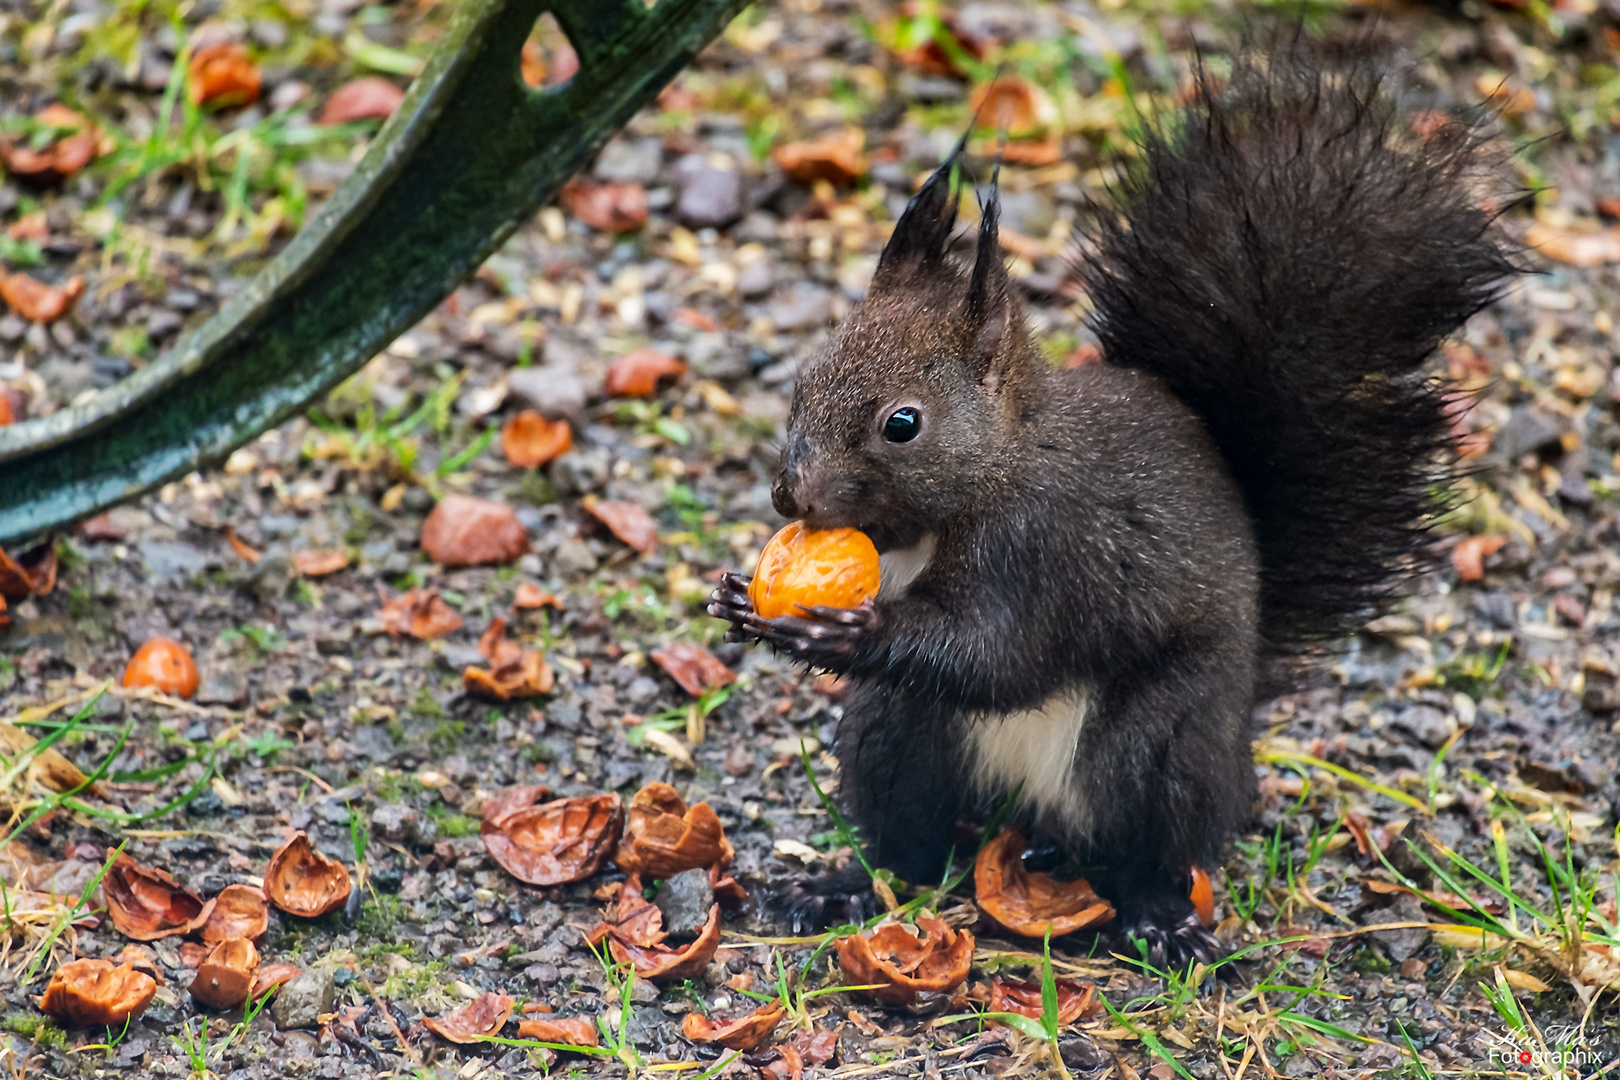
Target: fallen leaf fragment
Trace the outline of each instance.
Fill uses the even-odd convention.
[[[66,757],[52,747],[32,752],[32,772],[45,784],[58,792],[75,791],[85,787],[88,777]],[[16,761],[24,760],[22,755],[38,742],[34,737],[8,722],[0,721],[0,757]],[[5,600],[0,596],[0,626],[4,625]],[[90,788],[93,793],[102,794],[99,783]]]
[[[1525,244],[1551,259],[1584,269],[1588,269],[1620,261],[1620,226],[1594,231],[1582,231],[1556,227],[1537,222],[1531,225],[1525,235]]]
[[[342,907],[347,902],[352,886],[350,874],[343,864],[314,850],[305,831],[298,831],[271,857],[263,877],[265,896],[280,910],[306,918],[315,918]]]
[[[485,991],[476,998],[440,1017],[423,1019],[423,1025],[450,1042],[464,1044],[479,1042],[484,1036],[496,1034],[506,1022],[513,1010],[515,999],[508,995]]]
[[[1026,936],[1041,937],[1049,931],[1053,937],[1105,923],[1114,916],[1114,907],[1097,895],[1083,878],[1063,883],[1047,873],[1029,873],[1023,865],[1024,837],[1018,826],[1010,826],[982,848],[975,862],[976,901],[985,914],[1009,931]]]
[[[127,688],[153,688],[162,693],[183,698],[190,698],[199,689],[199,675],[194,661],[185,646],[171,639],[163,638],[152,638],[142,644],[127,664],[122,675],[121,685]]]
[[[903,923],[889,923],[867,932],[840,939],[836,946],[846,984],[875,987],[867,992],[884,1003],[903,1005],[915,1002],[919,993],[951,991],[967,980],[975,942],[968,930],[954,930],[940,919],[917,917],[915,928]]]
[[[220,41],[198,48],[191,56],[189,64],[189,96],[194,104],[213,103],[222,106],[236,106],[250,104],[258,100],[263,76],[242,45],[234,42]]]
[[[452,632],[464,625],[461,617],[446,604],[436,589],[412,589],[399,597],[386,601],[377,613],[384,629],[393,636],[410,636],[423,640],[430,640]]]
[[[962,25],[955,11],[949,8],[938,7],[932,13],[939,23],[936,33],[917,43],[911,35],[893,50],[896,59],[902,64],[928,74],[957,77],[965,74],[954,55],[957,51],[976,61],[983,60],[991,40],[968,30]],[[901,4],[897,13],[904,19],[917,20],[912,26],[913,35],[921,21],[921,5],[913,1]],[[948,51],[938,40],[939,33],[945,35],[953,44],[953,49]]]
[[[531,885],[547,886],[585,879],[599,870],[613,852],[623,831],[624,815],[622,799],[615,793],[594,796],[567,798],[512,811],[493,821],[486,817],[481,830],[484,845],[494,859],[513,876]]]
[[[784,1045],[773,1049],[779,1055],[760,1070],[761,1080],[802,1080],[804,1060],[797,1048],[791,1045]]]
[[[242,936],[221,940],[204,958],[189,989],[192,997],[205,1005],[218,1009],[233,1009],[245,1003],[256,981],[260,963],[259,953],[252,942]]]
[[[1038,1019],[1044,1016],[1043,993],[1040,982],[1018,981],[1003,981],[999,976],[991,979],[987,1012],[1010,1012]],[[1065,1025],[1102,1011],[1102,1004],[1096,1000],[1094,986],[1065,979],[1055,979],[1059,1023]]]
[[[674,641],[650,653],[651,658],[687,692],[694,697],[700,697],[706,691],[735,682],[738,675],[705,648],[683,641]]]
[[[657,525],[645,509],[633,503],[601,500],[596,495],[587,495],[582,501],[583,508],[605,526],[619,539],[631,547],[645,554],[653,551],[657,545]]]
[[[664,879],[686,870],[714,867],[723,870],[731,861],[735,851],[724,835],[722,823],[710,805],[703,801],[689,808],[672,786],[662,782],[652,782],[641,788],[631,800],[625,837],[614,858],[622,870],[651,879]]]
[[[370,120],[386,120],[397,108],[404,98],[404,91],[391,81],[377,76],[366,76],[351,80],[335,90],[323,107],[318,122],[322,125],[335,125]]]
[[[18,558],[13,558],[0,548],[0,596],[14,603],[32,596],[48,595],[54,588],[58,567],[58,560],[53,544],[45,543]]]
[[[604,392],[610,397],[653,397],[662,379],[683,376],[687,370],[686,362],[646,346],[632,351],[616,359],[610,364],[604,380]]]
[[[510,464],[522,468],[540,468],[571,449],[573,444],[572,430],[567,420],[549,421],[536,410],[524,410],[510,417],[502,428],[501,439],[502,452]]]
[[[316,549],[295,551],[290,555],[295,570],[301,575],[307,577],[320,577],[330,575],[348,567],[350,562],[347,552],[340,548],[332,549]]]
[[[214,901],[205,901],[193,891],[177,884],[168,873],[141,865],[129,856],[119,853],[103,877],[102,886],[111,920],[118,932],[138,941],[150,941],[189,933],[205,924],[214,906]]]
[[[64,1026],[121,1028],[125,1021],[138,1016],[144,1011],[156,993],[157,983],[152,977],[128,964],[115,964],[110,960],[86,958],[65,962],[54,972],[39,1005],[42,1011]]]
[[[615,913],[592,930],[587,939],[594,945],[606,940],[613,956],[621,963],[630,963],[638,977],[653,980],[678,980],[696,977],[704,971],[719,945],[719,903],[712,905],[707,920],[693,941],[676,948],[665,945],[668,935],[662,928],[662,912],[643,896],[639,875],[629,874],[623,886]]]
[[[463,670],[463,684],[467,691],[498,700],[536,696],[549,693],[554,684],[554,673],[539,652],[523,649],[520,645],[505,638],[506,619],[497,616],[480,640],[479,649],[492,664],[488,669],[470,666]]]
[[[519,1021],[518,1034],[521,1038],[574,1047],[595,1047],[599,1045],[599,1037],[596,1027],[589,1020],[577,1017],[554,1019],[527,1019]]]
[[[251,997],[256,1000],[263,997],[269,990],[284,985],[296,978],[302,973],[302,969],[296,965],[283,963],[261,965],[250,993]]]
[[[509,563],[530,549],[527,534],[510,508],[492,501],[464,495],[448,495],[437,504],[424,521],[420,544],[431,559],[443,566],[455,567]]]
[[[641,228],[647,222],[649,214],[646,192],[640,184],[632,182],[595,183],[574,178],[567,182],[559,193],[559,200],[571,216],[600,231],[618,233],[631,232]]]
[[[201,928],[201,935],[207,944],[214,945],[231,938],[245,938],[255,942],[266,932],[268,925],[268,906],[262,890],[249,885],[237,883],[226,886],[214,899],[213,909]]]
[[[522,610],[532,610],[549,607],[563,610],[564,605],[558,597],[530,582],[523,582],[518,585],[514,596],[513,607]]]
[[[752,1051],[769,1039],[785,1015],[785,1010],[779,1002],[772,1002],[762,1006],[742,1017],[728,1021],[717,1022],[696,1012],[688,1012],[681,1025],[682,1034],[689,1040],[696,1043],[719,1045],[731,1050]]]
[[[1452,549],[1450,560],[1461,581],[1476,582],[1484,578],[1484,559],[1500,550],[1506,543],[1506,536],[1502,535],[1468,536]]]
[[[852,185],[868,172],[868,164],[864,156],[865,132],[858,126],[827,133],[810,140],[784,144],[776,148],[772,155],[777,164],[793,179],[803,183],[825,180],[840,186]]]
[[[59,286],[44,283],[23,272],[0,275],[0,298],[22,318],[39,323],[53,322],[65,315],[84,292],[85,284],[83,277],[75,275]]]
[[[47,106],[34,116],[35,124],[59,130],[62,134],[44,146],[36,148],[26,140],[0,139],[0,162],[12,175],[42,183],[58,182],[74,175],[111,148],[111,144],[86,117],[58,103]]]

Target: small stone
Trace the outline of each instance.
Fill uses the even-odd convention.
[[[642,139],[615,139],[602,149],[593,169],[596,178],[605,181],[650,185],[658,181],[663,157],[662,139],[651,137]]]
[[[678,193],[673,214],[681,223],[693,228],[723,227],[738,219],[742,212],[742,178],[738,169],[720,167],[703,155],[688,155],[674,166]]]
[[[584,494],[601,488],[608,481],[611,466],[607,450],[600,448],[584,448],[574,450],[560,456],[551,466],[550,475],[552,482],[560,492],[572,495]]]
[[[402,841],[410,838],[414,835],[420,816],[414,807],[403,804],[387,803],[378,806],[373,812],[371,819],[372,828],[381,838],[392,841]]]
[[[658,893],[655,903],[663,915],[663,926],[673,939],[688,939],[695,937],[707,922],[714,902],[714,895],[707,870],[693,869],[675,875],[667,880]]]
[[[559,364],[513,369],[507,377],[507,391],[511,396],[550,419],[578,418],[584,411],[587,395],[585,384],[576,372]]]
[[[831,317],[831,293],[823,287],[805,283],[799,283],[778,294],[767,304],[767,313],[777,331],[781,332],[818,327],[826,324]]]
[[[283,987],[272,1000],[271,1011],[279,1028],[315,1028],[318,1024],[320,1015],[333,1011],[336,990],[334,978],[331,972],[315,969],[306,969]]]
[[[195,698],[198,705],[222,705],[230,707],[238,707],[246,703],[248,696],[248,687],[246,677],[242,671],[232,668],[221,670],[210,670],[203,679]]]
[[[774,273],[769,259],[756,259],[742,267],[738,274],[736,284],[737,290],[744,298],[753,299],[763,296],[770,291],[774,283]]]

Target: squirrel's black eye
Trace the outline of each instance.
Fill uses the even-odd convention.
[[[903,407],[890,414],[883,427],[883,436],[886,441],[894,443],[903,443],[913,440],[921,431],[921,416],[917,409],[910,407]]]

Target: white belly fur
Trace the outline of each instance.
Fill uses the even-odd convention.
[[[1039,708],[1015,713],[975,717],[967,722],[968,745],[974,785],[986,796],[998,800],[1022,783],[1020,802],[1035,809],[1038,815],[1057,818],[1076,828],[1085,828],[1089,815],[1073,779],[1078,740],[1091,702],[1088,689],[1080,686],[1048,699]]]
[[[891,600],[903,595],[912,583],[928,566],[936,550],[937,538],[934,534],[927,534],[915,545],[909,548],[892,550],[879,555],[880,578],[877,600]]]

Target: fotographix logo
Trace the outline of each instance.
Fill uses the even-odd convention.
[[[1507,1072],[1521,1073],[1528,1071],[1554,1076],[1558,1070],[1571,1068],[1584,1071],[1599,1067],[1605,1060],[1601,1051],[1590,1043],[1589,1036],[1576,1024],[1548,1025],[1539,1040],[1527,1032],[1509,1031],[1501,1033],[1480,1032],[1485,1041],[1489,1063]]]

